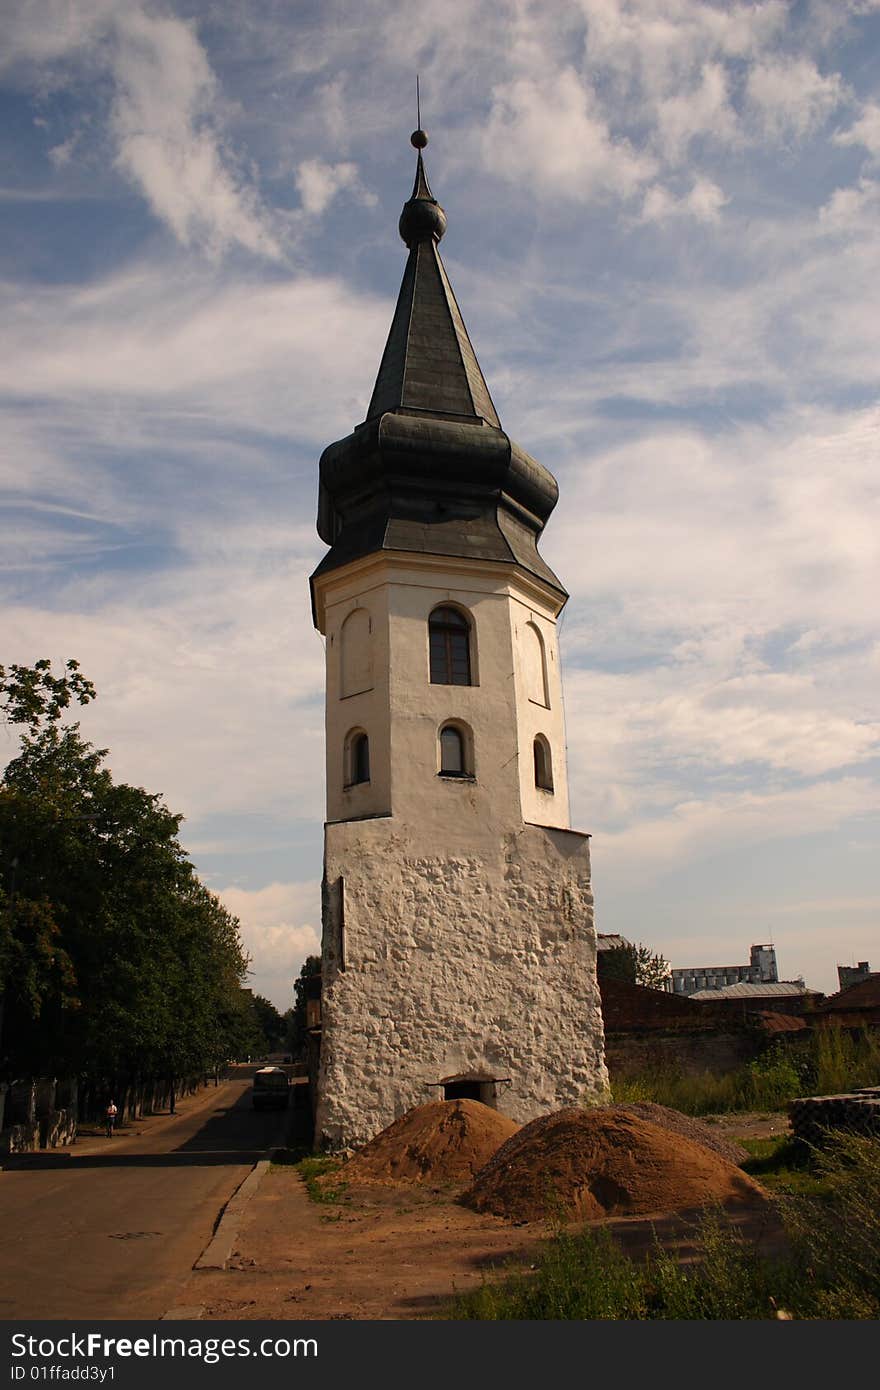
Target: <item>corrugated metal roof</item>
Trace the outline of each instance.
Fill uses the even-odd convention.
[[[765,1031],[772,1034],[805,1030],[808,1026],[801,1016],[766,1011],[756,1015]]]
[[[785,982],[751,983],[742,982],[713,989],[702,989],[687,996],[696,1000],[715,1000],[723,998],[791,997],[816,992],[807,989],[802,981],[787,981]]]
[[[619,935],[598,933],[597,936],[597,949],[600,951],[605,950],[618,949],[630,946],[631,943],[625,938]]]

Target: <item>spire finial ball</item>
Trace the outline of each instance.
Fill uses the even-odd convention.
[[[417,149],[422,149],[428,144],[428,137],[425,131],[418,129],[411,134],[410,140],[413,147]]]

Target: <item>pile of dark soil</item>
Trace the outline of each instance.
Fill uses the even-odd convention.
[[[765,1191],[742,1171],[703,1144],[615,1107],[603,1109],[565,1109],[530,1122],[499,1148],[459,1200],[472,1209],[520,1221],[587,1219],[675,1212],[718,1204],[726,1207],[754,1205],[768,1200]]]
[[[519,1125],[476,1100],[456,1100],[427,1103],[404,1114],[357,1152],[334,1176],[334,1181],[428,1183],[444,1185],[469,1183],[500,1146],[518,1131]]]

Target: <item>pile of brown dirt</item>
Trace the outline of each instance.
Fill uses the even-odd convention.
[[[717,1203],[726,1206],[753,1204],[767,1199],[764,1190],[744,1173],[705,1146],[617,1108],[590,1110],[572,1108],[553,1113],[528,1123],[496,1152],[459,1200],[472,1209],[526,1222],[553,1218],[594,1220],[609,1217],[680,1211]]]
[[[628,1102],[609,1107],[616,1112],[633,1114],[639,1118],[699,1143],[712,1150],[731,1163],[737,1166],[749,1156],[744,1146],[713,1131],[712,1127],[705,1122],[674,1109],[650,1102]]]
[[[502,1144],[516,1134],[519,1128],[515,1122],[479,1102],[471,1100],[435,1101],[413,1109],[400,1117],[357,1152],[334,1177],[335,1182],[341,1177],[350,1182],[428,1182],[440,1185],[469,1183]]]

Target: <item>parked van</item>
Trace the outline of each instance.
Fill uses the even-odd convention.
[[[254,1075],[252,1095],[253,1109],[284,1108],[288,1106],[290,1083],[288,1076],[282,1068],[275,1066],[266,1066],[257,1070]]]

